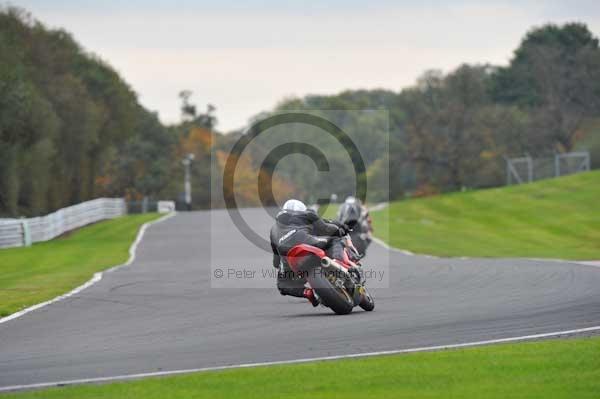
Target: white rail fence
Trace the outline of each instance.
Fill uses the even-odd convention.
[[[27,246],[34,242],[47,241],[63,234],[68,231],[105,219],[115,218],[124,215],[127,211],[124,199],[118,198],[100,198],[61,209],[46,216],[23,219],[0,219],[0,248]]]

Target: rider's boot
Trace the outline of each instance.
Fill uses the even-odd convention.
[[[312,288],[305,288],[304,291],[303,296],[308,299],[308,301],[314,306],[312,307],[317,307],[320,303],[319,299],[317,299],[314,292]]]

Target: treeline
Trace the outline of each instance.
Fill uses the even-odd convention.
[[[489,65],[463,65],[447,74],[434,70],[425,72],[412,87],[396,92],[386,90],[348,91],[332,96],[309,96],[299,99],[287,99],[274,110],[340,110],[385,109],[389,111],[390,152],[380,159],[368,159],[369,173],[374,181],[388,163],[393,172],[390,176],[390,199],[406,195],[423,195],[472,187],[500,186],[505,180],[505,165],[502,156],[543,155],[569,151],[589,140],[593,158],[600,158],[600,148],[592,147],[598,140],[590,140],[590,135],[599,135],[600,97],[600,52],[598,40],[583,23],[570,23],[560,26],[550,24],[532,30],[525,36],[508,66],[500,67]],[[387,192],[377,192],[376,185],[369,190],[374,199],[387,197]],[[381,121],[373,120],[369,135],[370,140]],[[303,179],[305,171],[300,165],[296,178]],[[351,129],[349,121],[339,120],[340,126]]]
[[[196,157],[192,165],[193,209],[223,206],[222,198],[211,199],[211,184],[215,194],[223,191],[221,177],[229,149],[243,132],[215,133],[215,107],[200,113],[190,101],[191,92],[181,92],[182,123],[172,126],[162,126],[156,114],[141,107],[133,90],[108,64],[81,48],[65,30],[50,30],[18,8],[0,9],[0,217],[40,215],[74,203],[102,196],[122,196],[135,201],[143,198],[183,200],[183,157],[191,153]],[[524,38],[508,66],[463,65],[447,74],[436,71],[425,72],[412,87],[397,92],[386,90],[352,90],[331,96],[310,96],[282,101],[272,112],[287,110],[308,111],[383,109],[388,113],[341,113],[332,120],[359,142],[367,167],[370,199],[374,201],[411,195],[422,195],[471,187],[497,186],[504,183],[503,156],[535,155],[568,151],[585,145],[592,150],[592,160],[600,160],[600,52],[598,40],[584,24],[572,23],[560,26],[548,25],[531,30]],[[309,200],[334,192],[341,196],[353,193],[351,170],[341,168],[327,177],[315,176],[314,166],[303,157],[292,157],[278,167],[273,186],[276,195],[297,196]],[[257,141],[257,146],[239,162],[236,189],[241,205],[258,205],[261,187],[257,187],[257,176],[266,174],[262,164],[268,150]],[[318,131],[311,131],[311,142],[333,157],[329,160],[333,169],[342,162]],[[302,126],[284,127],[291,136],[302,134]],[[256,120],[271,114],[263,112]],[[393,172],[387,176],[387,164]]]
[[[67,32],[60,30],[49,30],[22,10],[9,8],[0,10],[0,216],[37,215],[103,195],[139,195],[158,192],[168,184],[168,167],[171,161],[170,148],[175,144],[175,137],[167,132],[156,116],[140,106],[133,91],[110,66],[97,57],[84,51]]]
[[[0,205],[5,215],[18,215],[23,210],[27,213],[35,214],[85,200],[101,194],[95,182],[106,173],[115,155],[115,150],[134,131],[139,111],[134,93],[111,68],[98,59],[85,53],[68,33],[60,30],[50,31],[23,12],[15,9],[10,9],[0,13],[0,147]]]

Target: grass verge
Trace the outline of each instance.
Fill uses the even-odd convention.
[[[100,385],[83,385],[12,394],[5,396],[13,399],[40,398],[48,399],[61,398],[94,399],[117,398],[175,399],[210,398],[358,398],[436,398],[440,397],[473,398],[597,398],[600,394],[600,337],[563,340],[555,340],[490,346],[465,349],[302,364],[209,372]]]
[[[600,171],[593,171],[524,185],[449,194],[432,197],[394,202],[386,210],[373,213],[375,233],[390,245],[415,252],[443,256],[516,257],[530,257],[576,259],[600,259]]]
[[[123,263],[128,259],[128,250],[136,236],[141,225],[158,217],[158,213],[126,216],[102,222],[82,228],[64,237],[46,242],[36,244],[28,248],[0,249],[0,318],[27,307],[50,299],[67,292],[89,280],[95,272]]]

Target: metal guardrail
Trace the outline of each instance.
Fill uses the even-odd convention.
[[[124,199],[118,198],[100,198],[61,209],[53,213],[41,217],[17,219],[0,219],[0,248],[27,246],[34,242],[47,241],[63,234],[68,231],[105,219],[114,218],[126,214],[126,205]]]

